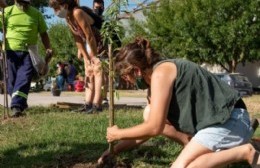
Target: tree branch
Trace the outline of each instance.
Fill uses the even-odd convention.
[[[148,9],[152,6],[150,5],[155,5],[159,3],[159,0],[155,0],[152,2],[147,4],[146,2],[149,0],[144,0],[144,1],[138,4],[137,7],[133,8],[133,10],[131,11],[125,11],[127,10],[122,11],[120,11],[124,13],[119,15],[121,16],[118,16],[118,19],[130,19],[132,17],[134,16],[132,15],[139,11],[141,11],[145,9]]]

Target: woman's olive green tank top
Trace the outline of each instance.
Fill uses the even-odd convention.
[[[166,62],[170,62],[174,63],[177,67],[177,76],[174,85],[171,101],[168,112],[168,119],[175,128],[180,131],[192,134],[196,133],[199,130],[212,125],[216,124],[223,123],[229,119],[231,111],[234,107],[235,103],[240,99],[239,93],[228,85],[219,79],[213,74],[196,64],[192,62],[186,60],[180,59],[171,59],[158,62],[154,67],[154,69],[160,64]]]

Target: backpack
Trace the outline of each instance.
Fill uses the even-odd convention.
[[[80,8],[90,16],[94,21],[94,22],[93,26],[97,28],[99,31],[102,27],[102,25],[104,21],[100,16],[94,13],[92,9],[86,6],[81,6]]]

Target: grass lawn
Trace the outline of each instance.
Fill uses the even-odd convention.
[[[54,108],[33,107],[27,110],[27,116],[22,118],[16,119],[1,120],[0,131],[0,168],[30,168],[47,167],[45,168],[70,167],[78,168],[85,167],[96,167],[96,162],[99,157],[108,147],[105,137],[106,131],[108,124],[108,110],[98,114],[87,115]],[[145,168],[143,167],[160,168],[169,167],[170,163],[175,159],[182,147],[174,143],[169,140],[162,137],[157,137],[152,139],[140,147],[130,151],[122,153],[117,157],[117,167],[124,167]],[[115,111],[115,123],[120,127],[127,127],[142,122],[142,109],[126,109],[119,109]],[[260,117],[260,95],[255,95],[251,97],[244,98],[249,110],[251,117]],[[245,163],[239,163],[230,166],[229,168],[243,168],[250,167]],[[260,130],[258,129],[254,136],[260,136]],[[1,107],[1,116],[3,111]]]

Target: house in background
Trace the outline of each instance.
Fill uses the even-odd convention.
[[[245,65],[239,64],[238,65],[235,72],[240,73],[248,77],[249,81],[253,84],[253,88],[255,88],[260,89],[260,61],[252,63],[247,62]],[[221,73],[226,72],[221,66],[217,65],[210,65],[206,63],[202,64],[201,66],[204,68],[213,73]]]

